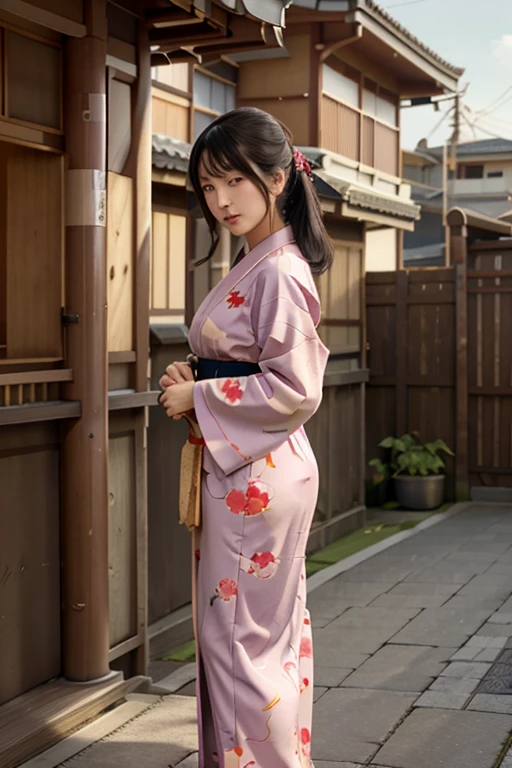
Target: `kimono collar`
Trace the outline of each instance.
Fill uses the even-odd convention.
[[[267,237],[251,250],[233,266],[229,273],[215,286],[203,304],[201,311],[208,312],[220,301],[253,269],[268,255],[285,245],[295,242],[292,227],[288,225]]]

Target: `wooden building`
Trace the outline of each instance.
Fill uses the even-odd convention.
[[[261,47],[274,40],[283,21],[283,2],[268,0],[263,3],[196,0],[0,0],[0,766],[8,768],[41,751],[125,695],[129,678],[147,672],[147,444],[148,404],[156,404],[156,393],[148,391],[151,236],[151,68],[169,60],[186,61],[203,46],[210,53]],[[171,218],[173,236],[182,237],[182,223]]]
[[[229,269],[231,257],[238,247],[223,230],[220,246],[209,264],[193,271],[190,261],[206,254],[210,237],[194,200],[185,190],[186,160],[193,141],[208,123],[234,106],[256,106],[276,116],[292,130],[295,142],[310,159],[336,255],[332,269],[318,281],[324,310],[319,332],[331,352],[322,407],[307,426],[321,469],[320,494],[309,546],[314,550],[364,523],[366,457],[364,444],[366,363],[365,296],[365,261],[375,253],[382,259],[387,250],[396,265],[402,232],[413,229],[420,210],[410,197],[410,187],[402,182],[400,144],[400,101],[406,98],[435,95],[455,90],[462,71],[442,60],[370,0],[321,1],[296,0],[287,11],[282,45],[274,43],[262,50],[239,50],[227,56],[203,57],[202,62],[179,63],[153,71],[153,304],[151,309],[153,382],[157,381],[165,362],[181,358],[186,350],[186,325],[203,297]],[[176,503],[176,475],[168,471],[167,479],[156,485],[182,437],[177,429],[172,437],[161,414],[152,409],[149,449],[153,478],[149,507],[150,532],[149,571],[152,600],[150,615],[152,653],[158,654],[170,643],[180,642],[190,631],[188,550],[178,525],[167,514],[168,505]]]

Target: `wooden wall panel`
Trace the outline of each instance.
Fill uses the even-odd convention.
[[[133,350],[133,257],[134,249],[133,236],[133,179],[118,175],[111,172],[108,176],[107,235],[108,346],[108,352]]]
[[[168,214],[160,211],[153,211],[152,217],[153,221],[152,260],[151,283],[151,309],[160,309],[167,308],[168,242]]]
[[[293,135],[294,144],[306,146],[309,144],[309,128],[310,110],[309,99],[300,96],[296,99],[288,99],[282,101],[276,98],[272,99],[264,98],[246,102],[242,100],[238,99],[237,106],[254,106],[268,112],[287,126]]]
[[[62,184],[63,162],[61,157],[31,149],[0,144],[0,152],[7,152],[7,282],[7,358],[43,357],[62,357],[61,304],[62,278]]]
[[[289,96],[295,96],[310,92],[310,33],[304,33],[297,35],[285,34],[285,45],[291,57],[277,60],[272,59],[246,62],[240,64],[237,96],[239,100],[256,98],[264,96],[267,98]]]
[[[134,435],[127,435],[118,437],[112,437],[109,442],[109,565],[110,643],[111,647],[137,634],[137,584],[135,506],[135,478]]]
[[[168,277],[168,308],[176,310],[185,309],[186,253],[186,217],[179,215],[169,214],[169,232],[168,255],[169,270]]]
[[[375,148],[374,152],[375,168],[395,176],[399,176],[399,131],[375,121]]]
[[[179,96],[175,96],[157,88],[152,88],[152,128],[153,132],[162,134],[185,141],[190,141],[190,102],[186,99]]]
[[[59,536],[59,456],[57,430],[54,424],[3,427],[0,436],[0,574],[1,593],[0,652],[0,704],[60,674],[60,559]]]
[[[122,173],[130,151],[132,137],[131,133],[132,113],[132,85],[111,77],[109,82],[108,93],[108,170],[117,173]]]

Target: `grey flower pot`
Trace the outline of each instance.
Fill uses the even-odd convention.
[[[402,476],[394,477],[396,498],[404,508],[412,510],[431,510],[440,506],[444,502],[445,488],[445,475],[434,475],[425,477],[419,476]]]

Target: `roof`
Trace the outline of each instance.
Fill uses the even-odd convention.
[[[404,27],[377,3],[372,0],[293,0],[292,5],[309,9],[314,11],[335,12],[347,12],[359,10],[368,12],[375,18],[383,22],[394,31],[394,33],[441,67],[456,77],[460,77],[464,73],[464,69],[454,66],[421,41]]]
[[[460,76],[464,73],[464,69],[453,65],[443,58],[404,27],[385,10],[373,0],[357,0],[358,5],[364,5],[371,9],[376,14],[389,23],[404,37],[446,69],[455,75]]]
[[[462,143],[457,146],[457,156],[465,156],[495,154],[503,154],[512,153],[512,140],[501,138],[496,138],[492,139],[486,139]],[[442,157],[443,151],[443,146],[437,147],[428,147],[425,151],[429,156]]]
[[[186,173],[188,168],[188,163],[190,156],[192,145],[186,142],[158,133],[153,133],[152,138],[152,166],[162,170],[176,171]]]

